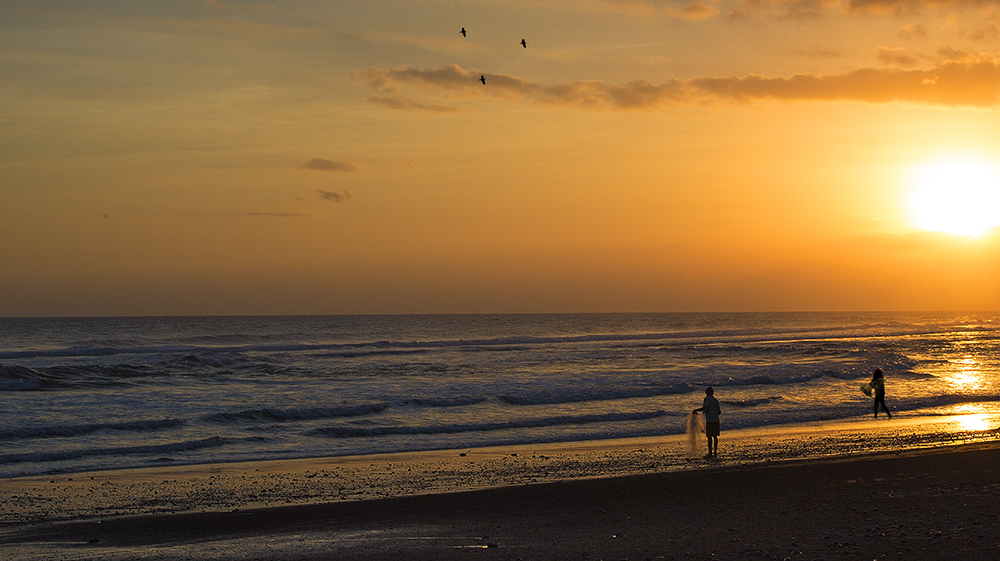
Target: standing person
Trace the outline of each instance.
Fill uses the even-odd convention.
[[[883,409],[888,417],[891,418],[891,414],[888,409],[884,401],[885,395],[884,377],[880,368],[876,368],[873,374],[873,377],[870,383],[874,397],[873,409],[874,411],[874,416],[877,420],[879,405]]]
[[[694,409],[693,412],[704,412],[705,418],[705,430],[708,443],[708,453],[707,457],[712,458],[717,457],[718,445],[718,438],[720,434],[720,418],[721,408],[719,402],[714,396],[714,390],[711,386],[705,389],[706,396],[702,408]]]

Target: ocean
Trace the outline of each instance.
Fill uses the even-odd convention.
[[[684,434],[690,410],[699,406],[709,385],[722,404],[722,430],[871,417],[871,400],[858,389],[878,366],[886,373],[887,402],[895,416],[993,412],[1000,410],[1000,313],[654,313],[648,314],[566,314],[76,318],[0,318],[0,478],[154,466],[327,456]]]

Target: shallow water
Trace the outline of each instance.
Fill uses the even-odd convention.
[[[723,408],[723,430],[779,426],[810,421],[863,419],[871,414],[870,401],[859,389],[876,366],[886,371],[887,401],[897,417],[1000,411],[997,314],[837,313],[740,314],[605,314],[396,316],[0,319],[0,477],[146,466],[305,457],[684,434],[689,411],[700,405],[704,387],[714,386]]]

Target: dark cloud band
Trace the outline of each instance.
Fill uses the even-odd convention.
[[[354,172],[356,169],[354,165],[349,163],[329,160],[321,158],[315,158],[303,164],[302,168],[325,171],[331,171]]]

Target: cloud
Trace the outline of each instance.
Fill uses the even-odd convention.
[[[350,192],[346,191],[346,190],[342,193],[327,191],[318,188],[317,192],[322,199],[327,200],[333,201],[338,203],[345,202],[353,198]]]
[[[303,164],[303,168],[308,169],[326,171],[341,171],[350,173],[356,170],[355,166],[351,163],[345,162],[334,161],[321,158],[315,158]]]
[[[988,21],[981,27],[973,31],[969,35],[970,39],[981,42],[996,40],[1000,35],[1000,22],[996,21]]]
[[[804,57],[811,58],[839,58],[843,56],[841,52],[834,50],[817,47],[809,49],[805,49],[794,51],[793,54]]]
[[[230,2],[222,2],[218,0],[203,0],[203,4],[211,8],[218,10],[235,10],[262,13],[268,13],[272,14],[280,12],[274,4],[254,3],[245,4],[241,3],[234,4]]]
[[[983,0],[737,0],[730,2],[708,2],[696,1],[687,3],[682,0],[674,2],[666,0],[603,0],[607,4],[639,16],[662,16],[689,19],[708,19],[724,13],[727,20],[742,20],[751,17],[758,17],[796,21],[821,18],[831,14],[886,16],[897,16],[928,11],[943,13],[951,10],[978,9],[991,4]]]
[[[939,60],[950,61],[960,61],[968,59],[971,60],[976,58],[980,55],[948,46],[945,46],[938,49],[937,53]]]
[[[604,107],[635,108],[653,105],[668,101],[679,101],[679,96],[683,94],[680,81],[656,85],[646,82],[637,81],[621,85],[609,85],[601,81],[582,81],[545,85],[537,84],[512,75],[469,72],[456,65],[450,65],[440,68],[420,69],[412,67],[405,67],[387,70],[377,68],[368,70],[369,86],[380,91],[400,91],[405,83],[444,91],[450,94],[485,95],[515,99],[520,98],[543,104],[560,105],[573,105],[598,108]],[[481,74],[487,79],[485,88],[478,80]]]
[[[469,86],[471,74],[455,64],[439,68],[421,69],[410,67],[402,67],[390,70],[385,70],[374,68],[364,72],[369,82],[369,86],[378,91],[393,93],[400,91],[400,82],[411,82],[451,89],[460,89]]]
[[[718,16],[721,12],[716,6],[699,2],[691,2],[678,9],[676,13],[678,17],[682,17],[686,19],[706,19]]]
[[[610,84],[603,81],[578,81],[544,85],[506,74],[486,74],[486,87],[476,81],[480,73],[466,71],[456,65],[427,69],[408,67],[390,70],[370,69],[367,74],[375,78],[369,82],[370,87],[400,89],[411,84],[447,96],[463,95],[467,97],[488,96],[540,104],[603,110],[634,110],[653,109],[664,106],[711,102],[721,100],[748,102],[760,100],[809,101],[852,101],[872,103],[898,102],[934,105],[992,107],[1000,103],[1000,57],[990,54],[974,54],[945,62],[927,70],[912,70],[863,68],[837,74],[800,74],[789,77],[771,77],[755,74],[739,77],[703,77],[684,80],[672,80],[658,84],[637,80],[619,84]]]
[[[927,38],[927,33],[924,27],[920,25],[911,23],[903,26],[898,33],[901,38],[912,40]]]
[[[721,12],[719,8],[711,4],[695,0],[691,1],[639,0],[607,0],[608,3],[620,9],[640,15],[656,15],[679,19],[698,20],[712,18],[718,16]]]
[[[878,54],[878,59],[885,64],[895,65],[903,67],[911,67],[915,66],[919,63],[918,59],[910,55],[906,54],[905,49],[899,48],[892,48],[885,46],[881,46],[877,48]]]
[[[847,0],[846,5],[847,12],[855,14],[876,14],[895,15],[915,13],[925,9],[932,10],[969,7],[976,8],[980,7],[985,3],[981,0]]]
[[[412,98],[395,95],[383,96],[369,95],[365,97],[371,103],[394,109],[405,110],[414,110],[444,113],[452,113],[461,112],[463,108],[444,105],[428,105],[418,102]]]
[[[308,214],[293,212],[247,212],[238,214],[241,216],[259,217],[272,218],[293,218],[308,217]]]
[[[1000,62],[994,59],[974,62],[949,62],[928,70],[881,70],[866,68],[840,74],[824,75],[802,74],[787,78],[771,78],[755,75],[738,78],[700,78],[689,83],[702,92],[729,99],[741,101],[760,99],[834,101],[857,101],[873,103],[901,102],[951,106],[995,106],[1000,98]]]

